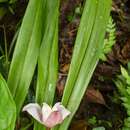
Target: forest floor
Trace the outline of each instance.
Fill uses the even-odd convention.
[[[116,101],[118,91],[114,83],[113,84],[113,80],[120,72],[120,65],[126,66],[130,59],[130,0],[114,0],[113,2],[111,14],[116,26],[116,43],[113,47],[112,51],[107,56],[107,62],[100,61],[96,69],[89,85],[88,89],[85,94],[79,109],[76,114],[73,120],[71,125],[70,130],[90,130],[95,127],[102,126],[106,128],[106,130],[119,130],[123,125],[123,120],[126,116],[126,112],[124,108],[121,103]],[[70,64],[73,51],[74,42],[79,24],[82,11],[83,0],[67,0],[61,2],[59,24],[59,65],[59,77],[57,85],[57,97],[59,101],[62,96]],[[0,35],[4,37],[4,33],[6,34],[7,46],[10,47],[10,43],[18,26],[21,22],[23,16],[27,5],[27,2],[23,0],[19,0],[14,6],[14,10],[8,10],[4,17],[0,19]],[[3,60],[0,59],[0,72],[4,74],[5,77],[7,77],[8,69],[3,64]],[[0,41],[3,40],[1,36]],[[6,6],[5,4],[1,6]],[[3,30],[4,27],[5,33]]]

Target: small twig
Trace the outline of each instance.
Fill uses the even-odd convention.
[[[5,52],[4,51],[1,45],[0,46],[0,51],[2,54],[3,56]],[[0,29],[1,27],[3,31],[4,29],[4,25],[0,25]],[[4,33],[4,35],[5,35],[5,34]]]
[[[4,52],[1,46],[0,47],[0,51],[2,54],[3,56],[4,54]]]
[[[5,52],[6,62],[8,65],[8,54],[7,45],[6,32],[4,25],[3,24],[4,37],[5,48]]]
[[[67,76],[68,74],[67,73],[63,73],[59,72],[59,76]]]
[[[10,45],[8,56],[9,58],[10,56],[12,51],[17,39],[19,32],[20,28],[18,28],[18,30],[16,32]]]

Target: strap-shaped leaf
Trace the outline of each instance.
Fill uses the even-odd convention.
[[[9,90],[5,80],[3,78],[1,74],[0,75],[0,96],[1,94],[0,103],[0,130],[6,130],[10,128],[12,128],[9,130],[13,130],[15,126],[16,113],[16,109],[15,104],[13,100],[12,96]]]
[[[51,105],[53,104],[54,97],[56,85],[58,72],[58,23],[57,21],[57,26],[55,28],[55,33],[53,35],[53,42],[51,43],[52,45],[49,59],[47,60],[49,60],[48,63],[49,61],[47,68],[48,66],[48,73],[46,78],[46,82],[45,83],[47,84],[42,84],[43,78],[42,76],[39,78],[38,79],[40,84],[38,84],[37,89],[37,103],[38,101],[41,105],[44,102],[46,102]],[[37,122],[35,122],[34,129],[35,130],[45,130],[47,129]],[[43,71],[43,68],[38,68],[39,70],[39,75],[43,74],[46,71]]]
[[[53,0],[48,0],[47,3],[47,10],[49,10],[48,14],[47,15],[47,19],[44,36],[43,39],[41,46],[40,51],[38,62],[38,79],[37,84],[36,97],[36,101],[40,103],[44,103],[42,102],[45,101],[45,97],[46,99],[46,101],[50,104],[52,104],[53,98],[49,101],[48,100],[46,97],[47,94],[48,94],[48,88],[50,91],[55,88],[58,72],[58,14],[59,0],[51,1]],[[54,93],[55,92],[51,93],[51,97],[53,95],[54,98]],[[51,21],[50,19],[51,17]]]
[[[111,6],[111,0],[104,0],[106,1],[100,0],[94,0],[94,4],[97,4],[96,18],[94,24],[91,35],[89,39],[89,42],[87,43],[84,41],[88,46],[86,49],[86,51],[81,65],[80,70],[74,85],[73,88],[73,90],[70,97],[68,102],[67,107],[71,112],[71,113],[70,117],[65,120],[63,124],[61,124],[58,130],[67,130],[72,119],[79,106],[85,92],[91,78],[97,64],[99,59],[100,52],[103,46],[103,44],[106,28],[109,18]],[[75,59],[75,64],[78,63],[79,59]],[[90,6],[94,6],[91,2]],[[87,26],[85,22],[83,26]],[[70,78],[70,83],[72,79],[73,81],[73,76],[71,80]],[[88,2],[91,1],[92,3],[92,0],[88,0]],[[79,36],[82,37],[82,35]],[[66,85],[65,87],[67,87]],[[72,58],[73,60],[73,57]],[[67,96],[67,93],[66,94]]]
[[[29,0],[29,3],[25,13],[20,31],[17,42],[15,48],[13,55],[13,57],[10,68],[8,79],[8,85],[13,96],[14,98],[16,91],[17,87],[20,77],[22,70],[22,69],[24,62],[27,51],[28,46],[33,29],[35,17],[36,17],[37,5],[38,2],[34,1],[36,0],[31,0],[30,2]]]
[[[62,103],[66,106],[70,97],[71,94],[73,90],[74,85],[80,69],[85,53],[86,49],[88,46],[89,41],[93,27],[95,19],[95,17],[97,9],[97,5],[95,1],[96,0],[87,0],[85,4],[85,5],[81,20],[77,35],[75,44],[74,48],[73,57],[71,63],[69,72],[67,80],[66,85],[63,96],[62,101]]]
[[[53,104],[54,97],[56,85],[58,74],[58,17],[56,21],[55,29],[53,37],[52,45],[50,54],[48,72],[48,77],[45,91],[44,98],[45,96],[44,101],[51,105]]]
[[[29,3],[27,10],[24,17],[20,31],[16,45],[10,69],[8,80],[8,84],[11,91],[15,100],[17,109],[17,112],[18,114],[20,110],[25,98],[29,88],[32,78],[37,62],[38,55],[39,53],[40,45],[43,35],[44,30],[44,26],[45,12],[44,13],[45,5],[45,0],[30,0]]]
[[[59,0],[48,0],[46,4],[47,4],[46,9],[49,10],[46,17],[47,17],[47,23],[46,21],[45,31],[40,51],[38,62],[38,77],[37,81],[36,98],[36,102],[40,103],[41,105],[43,102],[47,102],[50,105],[52,105],[54,98],[55,91],[57,79],[58,73],[58,24],[59,6]],[[34,128],[36,130],[46,129],[42,127],[43,126],[36,122]]]

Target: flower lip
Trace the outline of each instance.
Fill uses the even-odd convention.
[[[36,103],[31,103],[27,105],[23,108],[23,111],[27,111],[32,117],[42,124],[49,128],[51,128],[58,124],[61,124],[66,117],[70,115],[70,111],[65,108],[59,101],[58,103],[57,103],[51,108],[48,104],[44,103],[43,102],[43,106],[41,107]]]

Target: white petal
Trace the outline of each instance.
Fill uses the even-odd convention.
[[[58,102],[53,106],[52,111],[58,111],[59,109],[58,108],[61,104],[62,103]]]
[[[52,109],[53,111],[57,111],[61,112],[63,120],[69,115],[70,115],[71,112],[64,107],[59,101],[58,103],[56,103]]]
[[[51,113],[52,113],[52,109],[51,108],[48,104],[44,103],[43,102],[42,111],[42,118],[43,122],[47,122],[46,121]]]
[[[29,104],[25,106],[24,105],[23,111],[27,111],[31,116],[41,123],[42,123],[42,111],[40,106],[36,103],[31,103]]]

